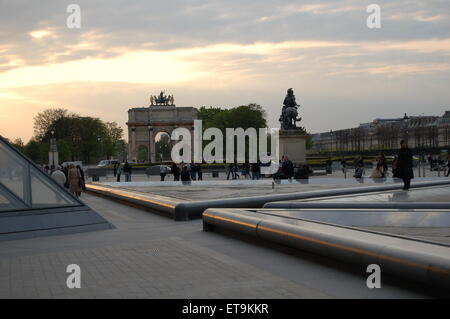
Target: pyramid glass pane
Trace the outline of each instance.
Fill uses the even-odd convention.
[[[21,200],[5,187],[0,183],[0,211],[8,211],[10,210],[25,209],[29,207]]]
[[[0,182],[7,188],[16,195],[23,200],[26,200],[25,195],[26,192],[24,180],[26,177],[26,170],[27,164],[25,160],[14,153],[4,144],[0,142]]]
[[[1,193],[0,195],[0,211],[5,210],[9,210],[14,207],[13,206],[11,202],[4,196]]]
[[[48,180],[45,180],[34,171],[32,169],[31,175],[32,207],[35,208],[58,206],[74,205],[78,203],[70,196],[70,195],[60,191],[60,189],[57,189],[54,184],[50,184]]]
[[[13,210],[40,209],[57,207],[78,206],[83,205],[63,187],[54,181],[51,177],[36,166],[8,143],[5,139],[0,138],[0,211]]]

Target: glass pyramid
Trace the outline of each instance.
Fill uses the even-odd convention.
[[[74,197],[63,187],[57,183],[30,160],[25,157],[13,147],[4,139],[0,136],[0,212],[8,211],[29,210],[48,208],[78,206],[83,206],[84,204]]]
[[[0,240],[8,240],[39,237],[40,236],[61,235],[81,232],[111,229],[115,226],[70,193],[66,189],[17,150],[6,140],[0,136]]]

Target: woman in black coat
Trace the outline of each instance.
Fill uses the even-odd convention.
[[[403,139],[400,143],[401,147],[398,154],[398,160],[397,164],[398,172],[399,177],[403,179],[404,185],[403,190],[409,190],[411,181],[414,177],[413,170],[413,158],[411,150],[408,147],[406,142]]]

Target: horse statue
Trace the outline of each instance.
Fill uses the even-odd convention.
[[[297,119],[298,113],[297,106],[293,107],[289,107],[285,108],[280,118],[280,120],[282,128],[286,129],[291,128],[297,128],[296,123],[301,121],[301,117]]]
[[[281,128],[284,129],[288,129],[297,128],[296,123],[302,120],[300,119],[302,118],[298,118],[298,110],[297,110],[300,105],[297,105],[293,92],[292,88],[291,88],[287,90],[287,95],[284,101],[281,115],[279,120],[281,123]]]

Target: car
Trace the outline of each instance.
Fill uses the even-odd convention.
[[[63,162],[61,165],[62,168],[68,167],[71,163],[72,164],[76,167],[76,166],[80,166],[82,169],[83,167],[82,161],[69,161],[67,162]]]
[[[104,167],[110,165],[110,161],[108,160],[103,160],[99,162],[97,166],[98,167]]]
[[[120,164],[118,160],[102,160],[102,162],[101,160],[97,166],[98,167],[107,167],[111,165],[118,164]]]
[[[153,165],[155,166],[148,167],[146,168],[145,173],[147,176],[148,177],[152,175],[159,175],[161,171],[160,168],[161,165]],[[165,165],[163,165],[165,169],[167,175],[171,173],[171,169],[169,166]]]

